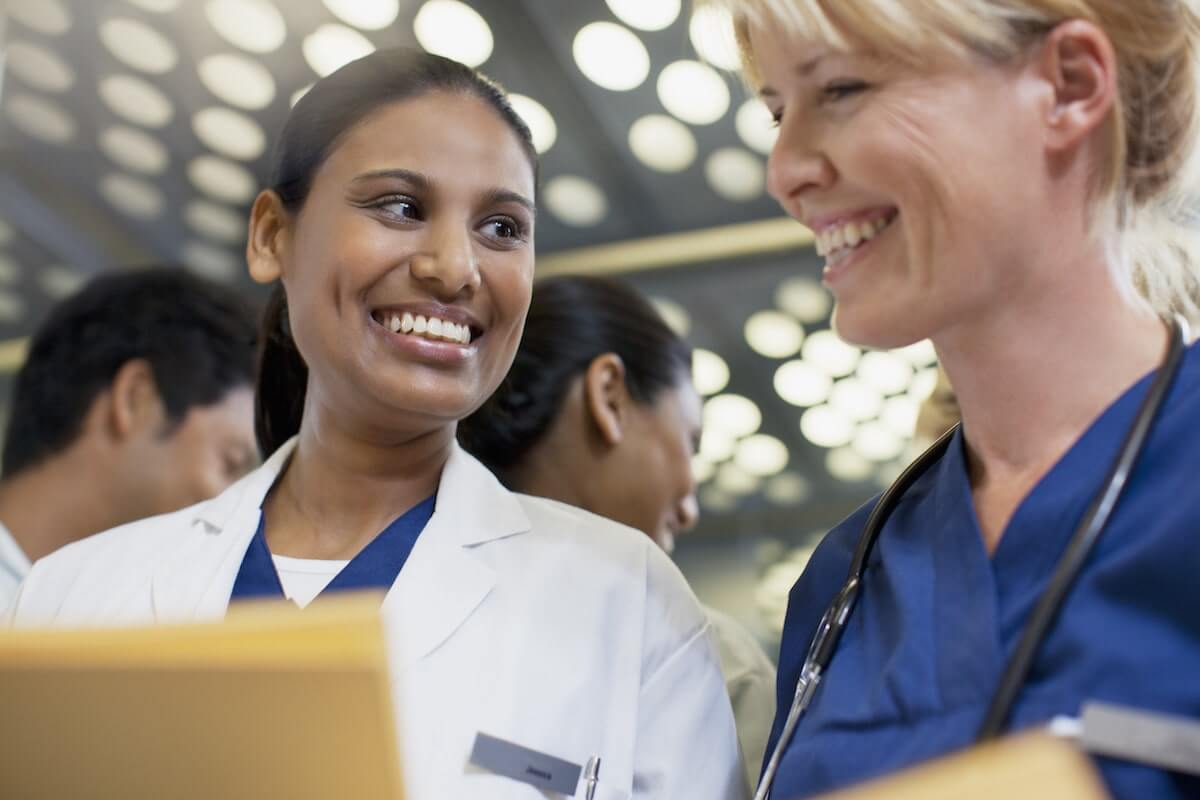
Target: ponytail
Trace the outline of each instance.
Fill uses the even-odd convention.
[[[308,375],[307,367],[291,336],[286,299],[282,284],[276,283],[265,307],[261,324],[258,374],[255,403],[255,434],[261,455],[266,458],[299,431],[304,406]]]

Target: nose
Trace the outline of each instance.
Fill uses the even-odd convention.
[[[423,248],[412,257],[410,269],[413,277],[426,286],[441,299],[449,300],[473,293],[478,288],[481,279],[478,261],[471,232],[466,226],[448,220],[438,224],[430,225],[427,239]]]
[[[682,532],[688,531],[695,527],[699,520],[700,509],[694,488],[691,492],[681,499],[677,506],[676,515],[678,530]]]
[[[789,121],[785,115],[779,135],[768,159],[767,178],[767,190],[791,216],[800,217],[800,201],[815,189],[828,188],[836,180],[836,173],[831,162],[816,141],[812,131],[800,120]]]

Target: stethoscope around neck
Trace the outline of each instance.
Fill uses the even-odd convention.
[[[1053,623],[1077,575],[1111,516],[1181,365],[1187,337],[1186,322],[1174,317],[1169,323],[1169,348],[1109,471],[1104,487],[1092,500],[1023,629],[1015,650],[1006,664],[983,721],[976,734],[976,743],[992,739],[1002,733],[1039,647]],[[854,610],[871,553],[884,526],[907,490],[943,456],[960,426],[954,426],[916,459],[880,497],[868,518],[851,559],[847,580],[820,619],[800,672],[789,714],[761,777],[754,800],[767,800],[782,757],[832,660],[841,637]]]

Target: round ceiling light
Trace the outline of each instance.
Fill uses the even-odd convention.
[[[797,505],[806,501],[811,496],[812,490],[810,482],[801,474],[794,472],[785,472],[770,478],[763,487],[763,491],[768,500],[778,505],[787,506]]]
[[[102,99],[114,113],[132,122],[146,127],[159,128],[169,123],[173,116],[174,109],[170,99],[153,85],[139,78],[127,75],[111,75],[102,79],[99,84],[99,93]]]
[[[226,250],[201,241],[192,240],[185,243],[181,249],[181,259],[190,270],[203,277],[220,282],[232,281],[237,275],[237,260],[233,254]]]
[[[231,53],[221,53],[205,57],[198,63],[198,71],[201,81],[212,94],[233,106],[249,110],[265,109],[274,100],[276,92],[275,82],[269,71],[258,62],[245,56]]]
[[[126,1],[144,10],[156,13],[168,13],[177,9],[180,4],[180,0],[128,0]]]
[[[577,65],[583,74],[594,83],[604,88],[615,91],[628,91],[640,86],[649,74],[650,58],[645,46],[633,32],[617,24],[608,22],[593,22],[581,28],[574,38],[572,52]]]
[[[681,0],[606,0],[608,7],[617,18],[631,27],[648,31],[662,30],[670,26],[679,16],[681,9]]]
[[[790,404],[803,407],[815,406],[825,402],[828,398],[833,384],[832,380],[827,373],[807,362],[800,360],[796,360],[785,363],[774,374],[774,388],[781,398]]]
[[[716,466],[701,455],[696,455],[691,460],[691,469],[694,480],[696,484],[701,484],[711,479],[715,474]]]
[[[864,423],[858,429],[851,446],[858,454],[871,461],[880,462],[888,461],[897,457],[904,451],[905,441],[881,421],[876,420]]]
[[[654,297],[650,301],[668,327],[677,335],[681,337],[686,337],[691,329],[691,319],[685,308],[677,302],[668,298]]]
[[[853,371],[858,362],[860,355],[860,349],[844,342],[831,330],[821,330],[811,334],[803,345],[803,356],[805,360],[819,367],[834,377],[841,377]]]
[[[767,477],[778,474],[786,468],[789,458],[788,447],[777,438],[764,434],[757,434],[747,437],[738,443],[734,455],[734,463],[749,474],[760,477]]]
[[[544,153],[552,147],[557,137],[557,128],[554,118],[542,104],[531,98],[520,94],[509,94],[508,99],[513,108],[529,128],[532,136],[534,146],[537,153]]]
[[[736,438],[740,438],[756,432],[762,423],[762,415],[757,405],[750,399],[736,394],[722,394],[710,398],[705,403],[703,409],[703,422],[705,430],[714,429]]]
[[[244,215],[226,207],[202,200],[194,200],[187,205],[184,211],[184,220],[193,230],[209,238],[235,244],[243,243],[246,239],[248,223]]]
[[[165,200],[163,194],[156,186],[143,180],[121,173],[109,173],[101,179],[99,186],[102,196],[114,207],[126,215],[141,219],[150,219],[159,216],[165,208]]]
[[[382,30],[394,23],[399,13],[400,7],[399,0],[324,0],[325,6],[345,23],[364,30]]]
[[[12,124],[30,136],[54,144],[65,144],[74,138],[77,128],[74,118],[64,109],[56,103],[48,99],[30,94],[12,94],[5,97],[4,107],[5,113]]]
[[[486,62],[492,53],[494,45],[493,34],[485,19],[471,7],[457,0],[427,0],[418,11],[414,20],[414,33],[419,43],[426,51],[452,59],[476,68]]]
[[[889,352],[874,351],[864,353],[857,367],[857,376],[885,395],[893,395],[905,391],[913,378],[913,368],[904,358]]]
[[[715,464],[729,459],[735,452],[737,442],[736,438],[722,431],[711,428],[702,432],[699,451],[701,456]]]
[[[0,252],[0,283],[7,284],[17,283],[21,275],[21,268],[16,261],[4,254]]]
[[[99,148],[114,162],[125,169],[150,175],[161,174],[168,167],[169,159],[166,147],[158,140],[140,130],[121,125],[114,125],[106,128],[99,137]]]
[[[839,447],[847,444],[853,439],[856,429],[854,420],[839,410],[827,405],[821,405],[809,409],[801,416],[800,427],[802,435],[812,444],[827,448]]]
[[[861,380],[852,377],[843,379],[835,383],[830,394],[829,405],[837,409],[853,420],[860,421],[874,418],[879,414],[883,403],[883,398],[879,391]]]
[[[770,155],[778,136],[778,129],[774,124],[771,112],[759,98],[750,98],[741,105],[735,115],[735,128],[739,136],[747,146],[763,155]]]
[[[13,40],[8,43],[5,63],[8,69],[22,81],[31,87],[48,92],[64,92],[75,83],[75,74],[71,67],[58,55],[49,49],[33,43],[21,40]]]
[[[826,456],[826,470],[834,477],[844,482],[857,483],[869,479],[873,474],[876,468],[875,464],[862,456],[850,447],[840,447],[829,452]]]
[[[243,160],[252,160],[262,155],[266,148],[266,135],[261,126],[253,119],[241,113],[225,107],[210,107],[198,111],[193,118],[193,129],[199,140],[212,150],[226,156]]]
[[[709,350],[697,347],[693,352],[692,369],[693,383],[698,393],[704,396],[715,394],[721,391],[728,385],[730,378],[730,370],[725,360],[717,354]]]
[[[20,295],[13,292],[5,291],[0,291],[0,322],[10,324],[18,322],[24,317],[26,309],[26,303]]]
[[[285,20],[276,7],[266,0],[209,0],[205,9],[208,22],[220,36],[230,43],[246,51],[262,54],[276,51],[286,39],[287,31]]]
[[[46,35],[59,35],[66,32],[71,27],[71,17],[65,5],[59,0],[24,0],[24,2],[7,2],[7,14],[13,19],[34,30]]]
[[[372,53],[376,48],[362,33],[342,25],[330,23],[322,25],[303,40],[302,49],[306,62],[319,76],[323,77],[331,74],[346,64]]]
[[[730,96],[726,82],[716,70],[697,61],[681,60],[668,65],[661,72],[657,81],[657,94],[662,104],[671,114],[685,122],[696,125],[710,124],[722,118],[729,108]]]
[[[741,68],[741,58],[734,31],[734,26],[731,14],[726,8],[714,5],[705,5],[698,8],[692,16],[689,25],[689,35],[693,46],[700,57],[706,62],[722,69],[736,71]]]
[[[734,510],[737,506],[737,498],[714,485],[707,485],[699,492],[699,499],[702,506],[706,511],[716,513],[725,513]]]
[[[648,167],[661,172],[671,173],[683,171],[694,162],[698,150],[695,138],[687,127],[673,118],[662,114],[651,114],[643,117],[634,122],[629,131],[628,142],[630,149],[639,160]]]
[[[745,202],[761,197],[764,191],[766,178],[765,167],[759,158],[743,149],[736,147],[725,147],[717,150],[710,155],[705,164],[705,175],[710,185],[716,193],[727,200],[738,202]]]
[[[926,339],[892,352],[904,358],[915,367],[925,367],[935,364],[937,360],[937,354],[931,341]]]
[[[714,481],[716,486],[722,490],[734,496],[740,496],[750,494],[758,490],[761,480],[756,476],[747,472],[735,463],[729,462],[718,467]]]
[[[918,372],[911,384],[908,392],[909,396],[920,402],[922,402],[931,396],[938,383],[939,375],[938,367],[928,367]]]
[[[60,265],[51,265],[38,270],[38,281],[43,292],[52,299],[57,300],[70,296],[80,289],[87,281],[87,275]]]
[[[249,203],[254,197],[257,190],[257,181],[251,172],[239,164],[212,155],[203,155],[191,160],[187,170],[189,179],[196,188],[214,198],[223,201],[236,204]]]
[[[789,278],[782,282],[775,293],[776,305],[802,322],[811,324],[821,322],[828,316],[831,305],[830,295],[817,281],[806,277]]]
[[[595,225],[602,221],[607,213],[607,200],[602,190],[594,183],[581,177],[570,175],[563,175],[551,179],[546,185],[544,191],[546,206],[556,218],[565,224],[575,227],[587,227]]]
[[[113,56],[127,65],[148,73],[159,75],[169,72],[178,63],[179,55],[176,48],[167,37],[141,21],[124,18],[114,18],[104,21],[99,28],[99,37]]]
[[[744,325],[744,335],[749,346],[758,353],[770,358],[788,358],[799,352],[804,340],[804,330],[793,318],[778,311],[761,311],[752,315]]]
[[[919,411],[919,404],[911,397],[903,395],[889,398],[885,401],[879,418],[895,435],[910,439],[914,434]]]

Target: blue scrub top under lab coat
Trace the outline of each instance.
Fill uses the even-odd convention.
[[[910,488],[883,530],[867,568],[860,599],[826,675],[781,762],[771,796],[780,800],[805,797],[883,774],[970,744],[1025,622],[1090,500],[1100,489],[1152,380],[1147,376],[1109,407],[1019,505],[990,559],[975,518],[961,430],[942,459]],[[1057,715],[1079,716],[1082,702],[1093,699],[1200,719],[1200,348],[1191,346],[1122,499],[1036,657],[1010,719],[1012,730],[1042,725]],[[790,707],[798,675],[817,622],[846,577],[851,556],[874,499],[834,529],[822,542],[790,595],[779,664],[776,714],[769,755]],[[1116,798],[1200,798],[1200,779],[1105,758],[1096,761]]]

